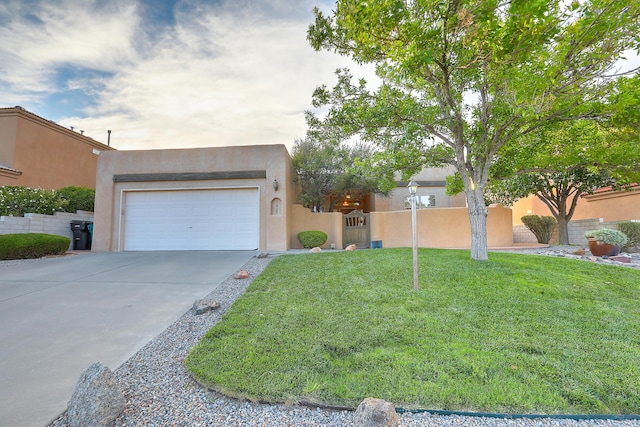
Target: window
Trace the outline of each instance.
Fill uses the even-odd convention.
[[[431,207],[435,207],[435,195],[425,195],[421,196],[417,195],[416,198],[416,209],[422,209]],[[406,196],[404,202],[405,209],[411,209],[411,196]]]

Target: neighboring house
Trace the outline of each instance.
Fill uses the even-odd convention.
[[[419,185],[416,198],[416,205],[418,209],[429,208],[445,208],[466,207],[466,199],[464,193],[453,196],[446,195],[446,177],[455,173],[455,168],[451,166],[444,168],[427,168],[423,170],[412,179]],[[397,187],[388,197],[377,195],[373,195],[372,210],[377,212],[410,209],[410,200],[407,186],[409,182],[397,181]]]
[[[114,150],[113,148],[98,142],[88,137],[40,117],[20,107],[0,108],[0,186],[19,186],[48,189],[57,189],[68,186],[79,186],[95,188],[98,156],[101,152]]]
[[[610,186],[596,190],[593,194],[585,194],[581,195],[574,214],[570,221],[575,221],[591,219],[602,219],[603,222],[616,222],[640,219],[640,185],[635,185],[629,190],[613,190]],[[535,196],[530,196],[526,198],[518,201],[512,207],[514,225],[518,225],[522,224],[521,217],[527,215],[533,215],[548,216],[552,215],[549,209],[540,199]]]
[[[587,241],[583,234],[588,230],[603,228],[616,228],[618,223],[624,221],[640,221],[640,186],[634,185],[629,190],[617,191],[610,187],[598,189],[592,194],[584,194],[580,196],[574,213],[568,225],[569,243],[585,245]],[[531,196],[518,201],[513,205],[512,210],[514,229],[514,242],[522,243],[535,241],[535,236],[522,223],[521,218],[526,215],[552,216],[549,209],[537,196]],[[554,244],[559,242],[557,230],[552,234],[550,243]]]

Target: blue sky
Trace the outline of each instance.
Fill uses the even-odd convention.
[[[0,107],[19,106],[64,126],[84,130],[86,135],[106,144],[108,129],[112,130],[111,143],[117,149],[140,149],[262,144],[290,144],[305,134],[304,110],[309,109],[313,89],[322,83],[333,84],[335,68],[354,65],[347,60],[327,52],[315,53],[306,40],[306,29],[313,19],[312,10],[315,5],[328,11],[333,2],[320,0],[1,0],[0,12]]]
[[[329,0],[0,0],[0,107],[21,106],[45,118],[76,129],[105,144],[110,129],[112,146],[121,150],[263,144],[284,144],[290,147],[295,139],[305,136],[304,111],[310,108],[311,94],[317,85],[335,83],[334,70],[340,67],[353,68],[355,75],[376,82],[372,68],[360,68],[347,59],[327,52],[315,52],[306,41],[307,28],[313,20],[312,10],[315,5],[328,12],[335,2]],[[640,62],[637,55],[632,55],[635,66]]]

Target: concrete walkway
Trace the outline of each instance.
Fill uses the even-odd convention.
[[[0,426],[43,427],[64,411],[81,372],[97,361],[114,370],[154,337],[191,308],[195,300],[205,296],[254,256],[256,252],[204,252],[153,252],[91,253],[39,260],[22,264],[0,267],[0,415]]]

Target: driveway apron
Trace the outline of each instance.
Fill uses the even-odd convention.
[[[255,251],[199,251],[195,252],[149,252],[91,253],[39,260],[22,264],[0,267],[0,415],[0,426],[45,426],[65,410],[81,372],[97,361],[114,370],[192,307],[194,301],[207,295],[255,255]]]

